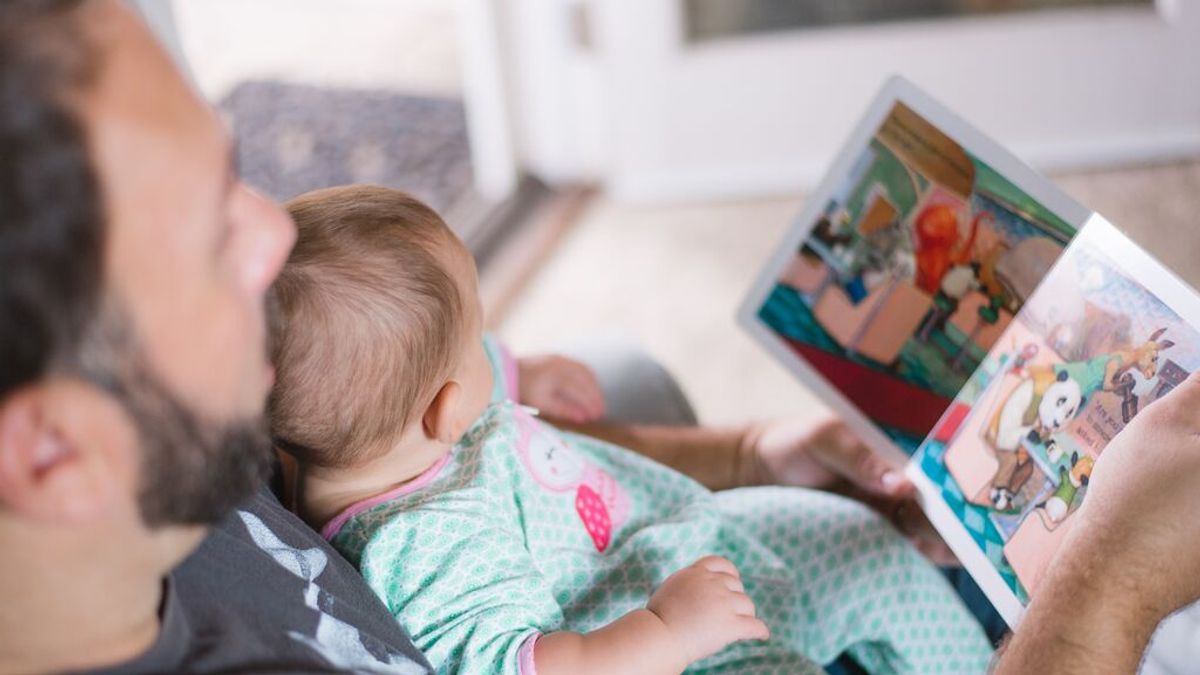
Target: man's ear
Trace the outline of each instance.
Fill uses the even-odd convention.
[[[456,381],[449,381],[439,390],[422,417],[422,425],[424,433],[427,439],[449,444],[456,443],[466,430],[459,419],[458,410],[462,404],[463,389]]]
[[[110,465],[98,448],[84,449],[72,440],[85,435],[84,430],[67,428],[76,416],[63,417],[54,413],[64,405],[88,406],[88,400],[70,400],[70,392],[51,385],[35,385],[18,391],[0,401],[0,506],[43,523],[78,524],[94,520],[108,509],[119,480],[105,469]]]

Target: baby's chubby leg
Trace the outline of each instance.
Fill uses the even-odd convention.
[[[740,567],[748,592],[777,640],[821,663],[829,663],[846,650],[873,673],[984,673],[992,652],[984,633],[940,573],[888,523],[864,505],[829,493],[795,488],[763,487],[720,492],[716,495],[725,520],[730,556]]]

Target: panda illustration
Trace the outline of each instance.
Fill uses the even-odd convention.
[[[1080,384],[1065,370],[1056,370],[1052,367],[1029,368],[1029,377],[1020,383],[1007,397],[993,418],[987,432],[987,439],[997,451],[1014,452],[1024,438],[1037,443],[1048,439],[1051,434],[1064,428],[1082,408],[1083,394]]]

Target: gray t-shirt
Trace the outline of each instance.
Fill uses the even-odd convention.
[[[399,675],[423,675],[431,670],[398,624],[355,571],[318,534],[290,513],[265,486],[250,501],[211,532],[198,549],[166,580],[160,637],[148,652],[133,662],[97,673],[309,673],[346,672]]]

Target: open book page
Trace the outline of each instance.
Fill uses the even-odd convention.
[[[911,454],[938,420],[1066,246],[1080,221],[1077,208],[1006,152],[915,91],[888,100],[885,91],[868,117],[868,133],[852,141],[794,230],[800,237],[789,239],[751,299],[748,327],[802,376],[816,374],[814,386],[852,422],[862,416],[892,444]]]
[[[1173,389],[1200,365],[1200,297],[1098,215],[1093,217],[1002,333],[913,458],[908,471],[922,490],[928,515],[1008,622],[1015,625],[1073,522],[1072,516],[1086,497],[1091,468],[1111,439],[1143,409]]]

